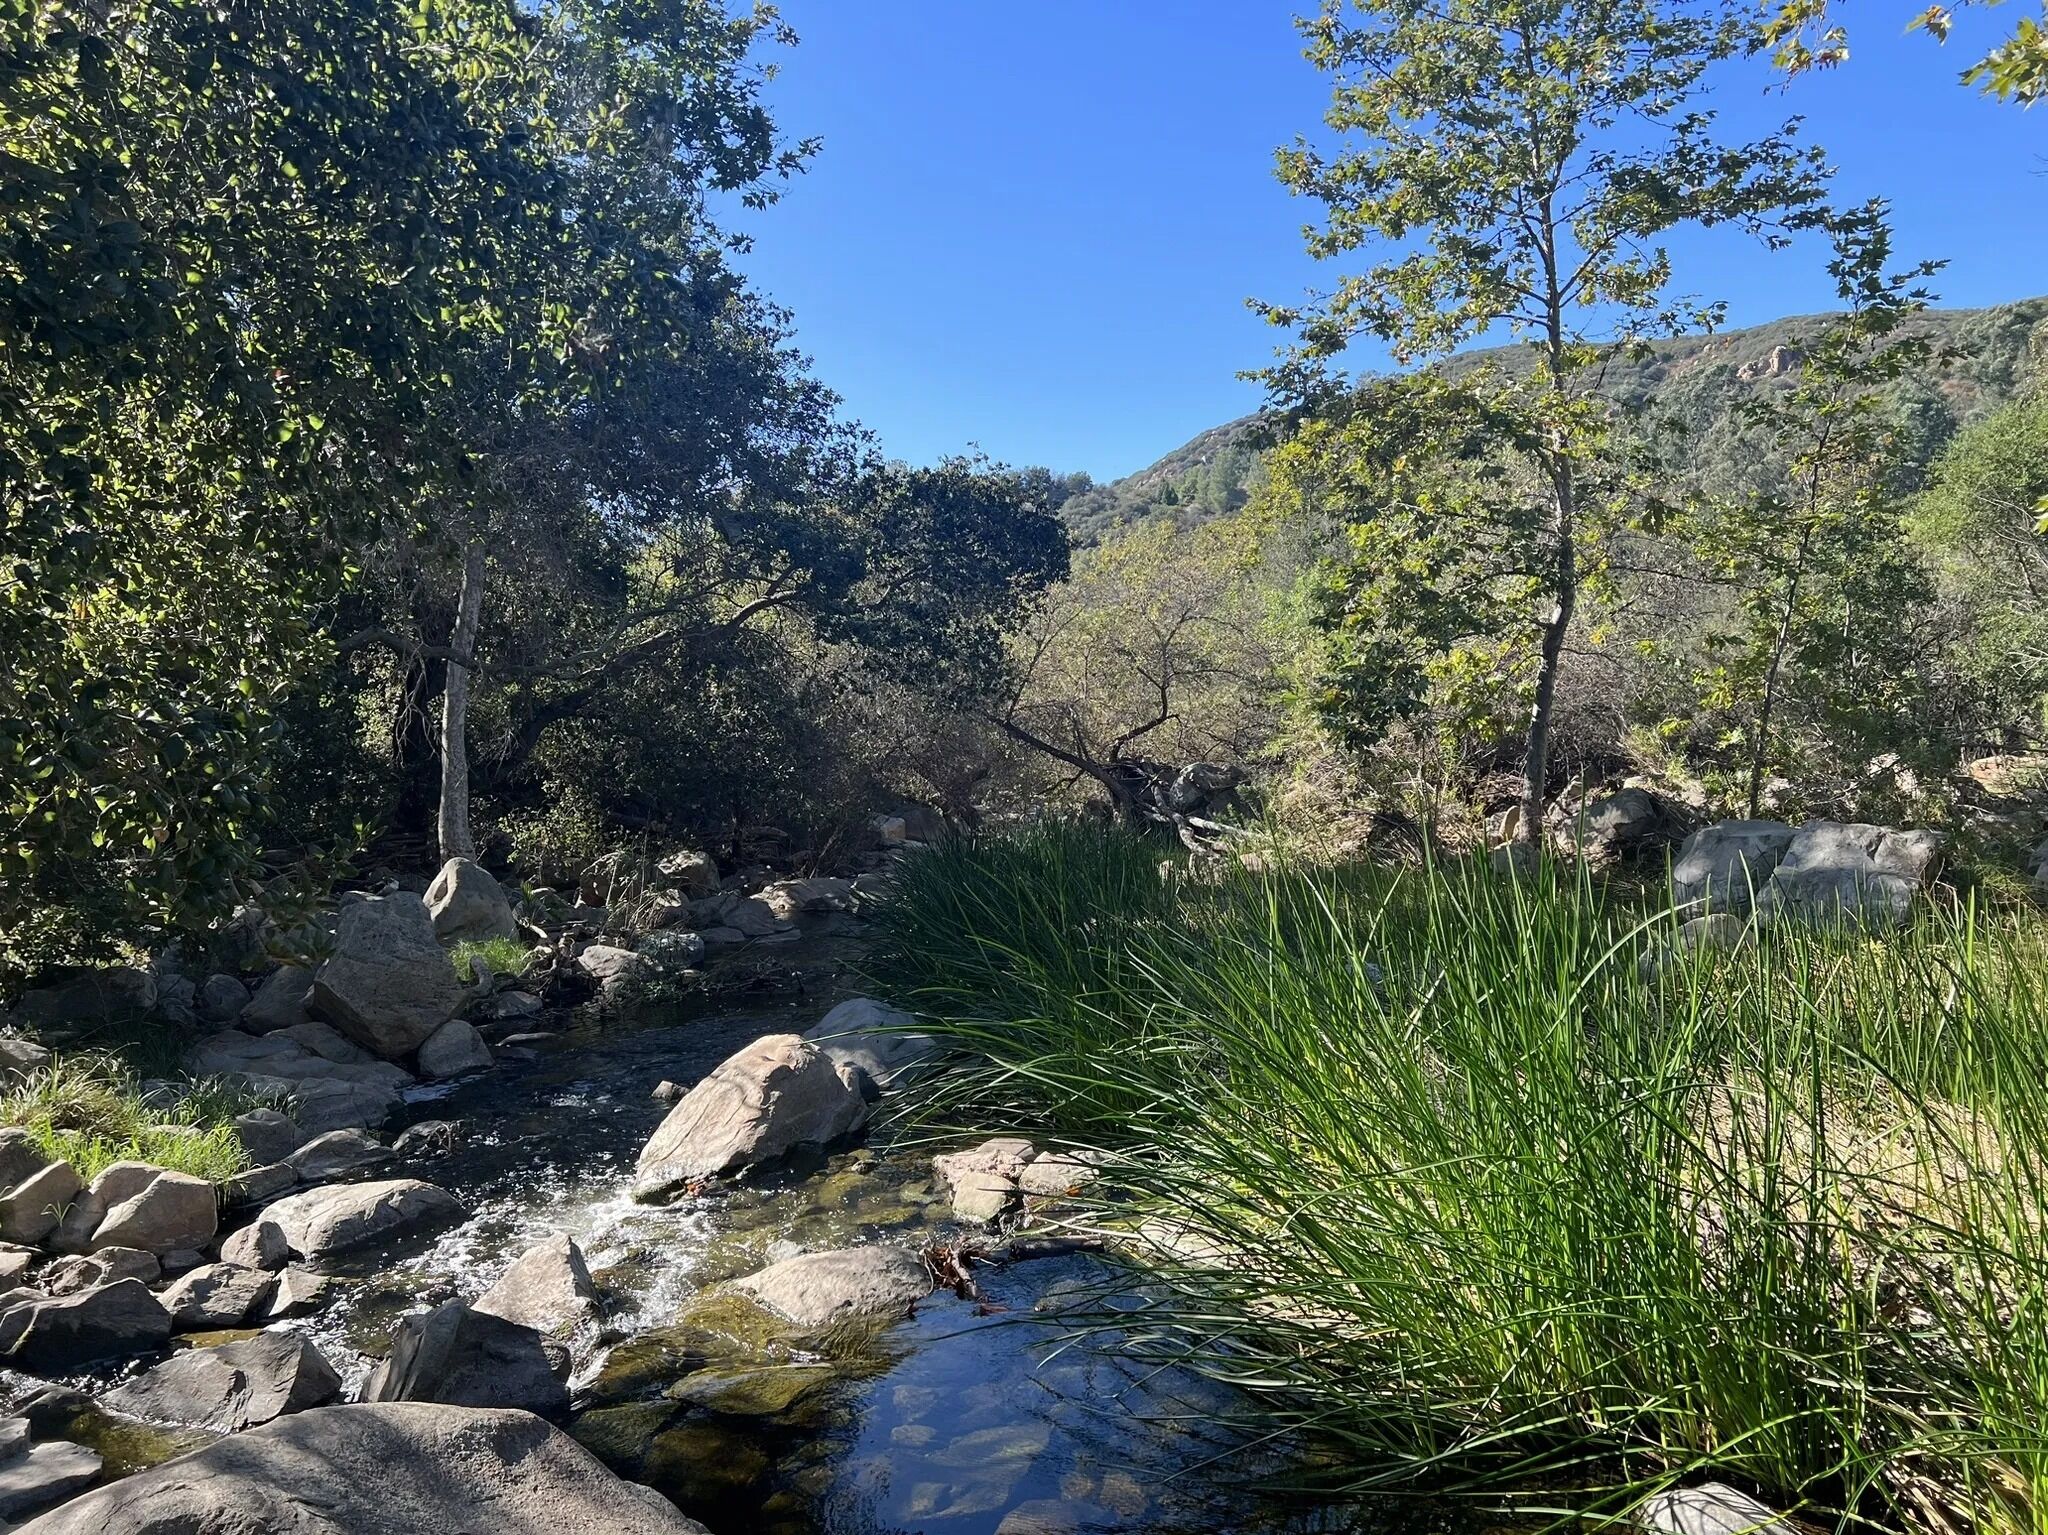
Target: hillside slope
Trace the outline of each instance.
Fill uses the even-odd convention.
[[[1611,362],[1602,391],[1629,407],[1646,405],[1685,424],[1694,462],[1736,457],[1730,407],[1744,392],[1780,387],[1796,364],[1798,344],[1829,318],[1819,315],[1786,318],[1746,329],[1654,342],[1645,357]],[[1921,462],[1929,461],[1959,426],[2010,397],[2026,378],[2035,334],[2048,320],[2048,296],[1989,308],[1928,311],[1917,323],[1951,359],[1897,386]],[[1077,540],[1091,543],[1119,525],[1163,516],[1191,526],[1241,508],[1261,473],[1252,435],[1258,416],[1247,416],[1205,431],[1146,468],[1114,482],[1091,486],[1068,499],[1062,512]],[[1534,366],[1534,352],[1517,344],[1462,354],[1448,365],[1459,369],[1491,364],[1516,372]]]

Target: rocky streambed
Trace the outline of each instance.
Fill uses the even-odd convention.
[[[1069,1343],[1070,1314],[1101,1305],[1114,1273],[1098,1255],[1041,1242],[975,1267],[972,1299],[939,1286],[923,1255],[973,1245],[1000,1257],[1003,1239],[979,1222],[1029,1188],[1030,1148],[1000,1147],[934,1171],[935,1146],[902,1144],[875,1130],[776,1157],[738,1176],[701,1176],[685,1147],[666,1163],[669,1203],[649,1204],[646,1147],[696,1087],[763,1039],[810,1031],[844,993],[850,934],[827,923],[787,949],[783,989],[744,1005],[698,1000],[585,1019],[489,1073],[417,1090],[383,1137],[400,1149],[350,1165],[338,1144],[334,1180],[270,1206],[299,1252],[307,1222],[350,1220],[427,1196],[379,1192],[418,1180],[446,1198],[316,1264],[286,1269],[313,1292],[264,1327],[181,1333],[170,1361],[236,1359],[200,1350],[268,1350],[248,1371],[311,1400],[466,1401],[541,1411],[619,1477],[654,1490],[717,1535],[749,1531],[1319,1531],[1357,1528],[1357,1516],[1308,1509],[1250,1491],[1259,1470],[1285,1470],[1285,1448],[1248,1449],[1224,1427],[1236,1405],[1208,1382],[1132,1362],[1107,1332]],[[135,1363],[71,1378],[79,1396],[14,1384],[42,1439],[80,1444],[105,1457],[98,1481],[112,1483],[218,1439],[216,1432],[159,1421]],[[331,1410],[292,1414],[220,1442],[260,1478],[266,1454],[288,1463]],[[330,1462],[380,1454],[378,1434],[443,1431],[403,1416],[354,1420],[345,1448],[318,1447]],[[536,1508],[557,1494],[530,1488],[519,1497]],[[89,1517],[109,1490],[70,1505]],[[306,1356],[309,1352],[337,1377],[331,1391]],[[159,1500],[149,1472],[131,1485]]]

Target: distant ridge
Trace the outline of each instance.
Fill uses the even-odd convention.
[[[1730,404],[1744,392],[1779,387],[1796,359],[1797,343],[1832,317],[1820,314],[1785,318],[1749,328],[1652,342],[1647,357],[1611,364],[1604,392],[1627,405],[1649,404],[1686,422],[1701,455],[1731,452]],[[1929,459],[1959,426],[2011,397],[2027,377],[2037,333],[2048,319],[2048,296],[1985,308],[1929,310],[1916,324],[1956,356],[1949,365],[1902,381],[1895,391],[1912,409],[1917,451]],[[1161,517],[1189,527],[1241,509],[1262,473],[1249,435],[1260,417],[1251,415],[1209,429],[1147,467],[1113,482],[1091,486],[1067,499],[1062,512],[1078,541],[1093,542],[1122,525]],[[1470,367],[1489,362],[1517,371],[1534,365],[1530,347],[1512,345],[1461,353],[1449,366]]]

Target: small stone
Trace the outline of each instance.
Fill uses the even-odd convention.
[[[262,1271],[275,1271],[284,1268],[289,1258],[289,1248],[285,1233],[275,1222],[261,1218],[232,1234],[221,1244],[220,1255],[221,1262]]]
[[[447,1080],[487,1069],[494,1063],[490,1050],[474,1027],[461,1019],[450,1019],[420,1046],[418,1060],[420,1075],[431,1080]]]
[[[252,1163],[262,1165],[280,1162],[288,1158],[299,1143],[299,1129],[286,1114],[270,1109],[255,1109],[236,1116],[231,1126]]]
[[[685,1089],[673,1081],[663,1080],[657,1084],[650,1095],[655,1101],[669,1105],[679,1102],[685,1094]]]
[[[525,1251],[475,1303],[475,1309],[556,1337],[567,1337],[597,1316],[598,1297],[581,1250],[571,1237],[557,1234]]]

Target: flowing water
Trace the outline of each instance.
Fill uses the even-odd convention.
[[[1259,1472],[1282,1468],[1278,1451],[1251,1452],[1218,1425],[1234,1405],[1212,1384],[1124,1359],[1108,1336],[1070,1343],[1059,1314],[1076,1297],[1097,1297],[1110,1270],[1084,1253],[984,1271],[979,1305],[942,1291],[896,1322],[801,1342],[751,1337],[705,1290],[788,1252],[891,1238],[916,1246],[956,1234],[930,1178],[929,1148],[864,1146],[700,1199],[652,1209],[626,1199],[636,1153],[666,1111],[650,1094],[664,1078],[687,1087],[734,1050],[762,1034],[806,1029],[844,992],[850,937],[843,929],[770,954],[779,985],[756,997],[673,1005],[573,1028],[535,1054],[447,1090],[424,1090],[407,1117],[455,1122],[449,1146],[397,1170],[444,1186],[469,1206],[471,1218],[428,1243],[358,1257],[335,1304],[302,1324],[354,1387],[406,1312],[454,1296],[475,1297],[534,1240],[565,1231],[580,1243],[608,1307],[604,1336],[579,1351],[571,1432],[620,1473],[657,1488],[720,1535],[851,1535],[928,1531],[935,1535],[1029,1535],[1065,1531],[1244,1532],[1296,1535],[1362,1529],[1358,1514],[1314,1510],[1251,1490]],[[184,1445],[170,1438],[128,1444],[123,1463],[143,1463]],[[1370,1521],[1375,1532],[1435,1522],[1410,1515]]]

